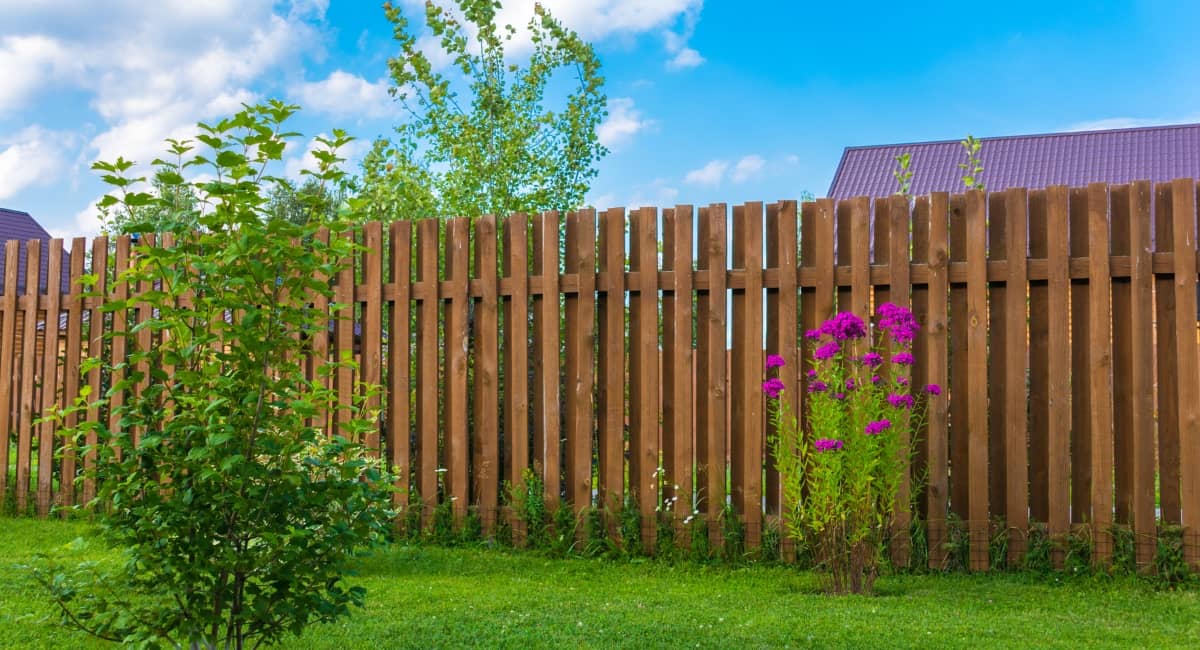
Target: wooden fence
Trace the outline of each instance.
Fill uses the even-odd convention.
[[[355,321],[338,320],[327,337],[313,338],[313,361],[353,351],[362,365],[332,379],[346,401],[358,379],[386,386],[380,436],[369,439],[429,508],[448,499],[457,516],[477,507],[489,531],[503,513],[501,487],[531,465],[542,473],[549,505],[609,506],[632,493],[642,513],[645,543],[652,549],[658,504],[671,502],[680,521],[698,509],[718,536],[717,520],[728,502],[743,520],[750,547],[781,511],[779,477],[769,461],[762,380],[765,354],[782,354],[788,395],[796,396],[813,350],[799,334],[842,309],[864,315],[883,300],[912,307],[923,327],[915,344],[914,382],[948,387],[932,403],[904,492],[916,507],[898,509],[901,530],[915,513],[928,528],[930,565],[944,565],[951,520],[964,522],[972,568],[987,568],[992,537],[1008,534],[1008,558],[1020,558],[1032,522],[1042,522],[1053,540],[1084,524],[1094,537],[1094,558],[1102,562],[1113,553],[1112,525],[1133,529],[1138,564],[1152,562],[1158,524],[1183,525],[1187,561],[1200,564],[1200,369],[1197,354],[1197,182],[1183,179],[1153,186],[1148,183],[930,196],[764,204],[689,206],[511,217],[365,224],[357,235],[367,251],[331,279],[338,302],[356,302]],[[99,347],[100,300],[59,291],[55,281],[39,294],[39,241],[30,241],[24,292],[16,291],[18,242],[9,242],[0,308],[0,405],[0,493],[40,514],[91,497],[95,486],[69,481],[85,463],[36,417],[85,385],[102,390],[100,373],[79,378],[80,359]],[[107,296],[139,291],[116,280],[130,260],[130,240],[92,240],[89,261],[83,239],[70,241],[70,277],[96,273]],[[53,239],[46,271],[54,279],[62,272],[64,246]],[[145,313],[115,313],[118,330]],[[108,352],[120,359],[129,347],[117,338]],[[894,556],[906,562],[908,548],[897,540]]]

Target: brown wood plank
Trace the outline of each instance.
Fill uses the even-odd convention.
[[[579,275],[580,281],[577,292],[566,296],[567,359],[566,364],[566,465],[567,497],[577,514],[592,505],[592,470],[594,417],[595,413],[594,394],[595,295],[596,251],[596,220],[594,210],[587,209],[568,215],[565,271]]]
[[[1179,392],[1171,388],[1178,385],[1176,364],[1178,341],[1175,316],[1176,304],[1173,275],[1169,273],[1154,276],[1154,301],[1156,309],[1157,395],[1159,506],[1163,524],[1181,525],[1180,480],[1179,418],[1170,416],[1179,412]],[[1171,253],[1175,250],[1174,241],[1172,185],[1168,182],[1155,185],[1155,245],[1157,253]]]
[[[1113,406],[1113,427],[1115,502],[1115,520],[1122,525],[1132,525],[1134,487],[1131,483],[1135,453],[1132,447],[1134,424],[1133,402],[1136,389],[1130,383],[1133,373],[1134,359],[1131,338],[1132,321],[1135,317],[1131,302],[1132,278],[1112,278]],[[1110,219],[1112,256],[1130,255],[1131,201],[1129,185],[1117,185],[1110,188],[1111,196]]]
[[[407,506],[411,488],[411,368],[412,348],[411,315],[412,225],[411,220],[396,220],[389,225],[389,280],[396,288],[396,297],[390,301],[388,348],[387,458],[397,481],[397,491],[393,495],[393,505],[399,512]]]
[[[1090,305],[1091,290],[1087,278],[1073,278],[1071,284],[1071,333],[1070,337],[1071,355],[1071,516],[1072,524],[1080,525],[1090,520],[1091,510],[1091,393],[1087,379],[1089,375]],[[1070,255],[1077,258],[1087,258],[1089,244],[1088,221],[1088,193],[1086,188],[1075,187],[1069,190],[1069,221]]]
[[[768,207],[766,228],[768,233],[767,267],[778,269],[780,279],[779,288],[767,290],[767,348],[770,353],[779,354],[786,365],[775,371],[777,376],[784,381],[784,395],[795,413],[801,413],[798,353],[799,328],[797,279],[798,259],[797,202],[783,201]],[[771,515],[781,515],[781,477],[774,462],[771,446],[768,442],[765,456],[766,460],[766,512]],[[778,434],[768,422],[768,440]]]
[[[1200,400],[1196,399],[1200,392],[1200,366],[1198,362],[1197,329],[1197,285],[1196,238],[1197,196],[1195,180],[1189,179],[1176,179],[1172,183],[1173,244],[1178,254],[1174,256],[1175,326],[1178,333],[1176,343],[1180,464],[1180,482],[1185,561],[1194,568],[1200,567]]]
[[[838,293],[835,277],[835,227],[837,214],[833,201],[829,199],[820,199],[816,202],[815,237],[815,252],[813,257],[816,275],[815,290],[815,312],[817,325],[834,316],[836,312],[835,301]]]
[[[108,239],[102,236],[92,240],[91,273],[97,281],[90,291],[96,295],[89,314],[87,354],[92,357],[102,357],[104,348],[104,325],[106,316],[102,308],[108,289]],[[84,439],[88,449],[83,458],[84,479],[81,498],[84,503],[90,503],[95,497],[97,488],[94,476],[97,459],[96,445],[99,438],[95,430],[91,428]],[[102,415],[98,405],[103,396],[101,392],[102,370],[97,366],[89,371],[88,384],[90,389],[89,406],[85,414],[86,422],[94,424],[100,423]]]
[[[980,191],[969,191],[966,200],[966,216],[968,277],[966,303],[967,308],[966,385],[968,436],[969,493],[968,498],[968,529],[970,541],[970,564],[972,570],[986,570],[989,565],[988,471],[987,362],[987,315],[988,305],[986,267],[986,218],[985,195]]]
[[[499,393],[499,276],[496,217],[486,214],[474,221],[474,275],[482,284],[482,295],[474,304],[473,350],[475,355],[473,417],[473,498],[479,509],[485,535],[491,535],[498,517],[501,471],[499,429],[500,416]]]
[[[60,324],[63,243],[61,239],[51,239],[48,243],[47,287],[43,302],[45,309],[42,319],[42,342],[41,401],[34,418],[43,417],[59,405],[58,383],[58,367]],[[48,515],[53,499],[54,473],[54,459],[56,451],[55,434],[56,423],[51,419],[45,419],[38,427],[38,473],[36,501],[38,516],[43,517]]]
[[[743,519],[746,529],[746,543],[749,548],[756,548],[760,541],[762,521],[762,484],[764,415],[761,385],[763,374],[763,302],[761,269],[763,265],[763,205],[756,201],[734,209],[733,266],[747,271],[746,288],[733,291],[732,309],[734,314],[732,360],[734,369],[732,378],[731,477],[731,489],[734,508]],[[862,216],[855,211],[855,220],[861,222]]]
[[[948,328],[949,288],[947,269],[949,258],[949,196],[945,193],[932,193],[929,198],[929,227],[927,256],[931,271],[928,288],[928,304],[923,334],[927,351],[924,361],[928,370],[927,381],[942,387],[942,394],[930,398],[927,408],[926,445],[929,471],[927,480],[926,503],[928,530],[929,562],[931,568],[942,567],[946,560],[946,518],[948,513],[949,483],[948,469],[949,457],[948,425],[949,351]]]
[[[675,514],[681,521],[693,512],[692,496],[693,486],[693,395],[692,390],[693,368],[692,345],[693,319],[692,271],[693,205],[677,205],[668,218],[664,212],[663,235],[663,269],[673,271],[674,285],[663,295],[663,348],[666,358],[663,368],[663,460],[665,473],[664,498],[673,500]]]
[[[311,352],[309,362],[309,378],[319,390],[327,390],[330,386],[329,350],[330,338],[328,327],[329,319],[329,296],[319,292],[313,299],[314,311],[322,317],[322,331],[313,335],[311,339]],[[332,434],[329,425],[330,413],[321,410],[310,419],[310,426],[318,427],[326,437]],[[321,227],[315,236],[319,243],[328,245],[330,234],[327,228]],[[314,279],[323,283],[328,283],[329,279],[323,272],[317,272]]]
[[[335,426],[334,432],[349,439],[351,435],[346,427],[351,419],[354,389],[355,369],[346,363],[354,360],[356,309],[354,294],[355,264],[352,255],[338,261],[338,269],[334,277],[334,303],[339,306],[333,313],[334,358],[340,365],[336,368],[334,385],[337,399],[337,407],[333,416]],[[355,238],[355,231],[347,230],[344,235],[352,243]]]
[[[699,501],[698,507],[704,514],[709,527],[711,544],[720,544],[720,530],[718,519],[726,501],[727,419],[727,387],[726,342],[727,312],[725,278],[723,271],[727,265],[726,205],[715,204],[701,210],[698,232],[699,257],[697,266],[701,270],[714,271],[710,285],[697,296],[697,397],[700,402],[697,409],[697,474]]]
[[[534,217],[534,275],[540,276],[540,293],[534,297],[534,342],[537,347],[534,381],[534,406],[535,458],[541,466],[547,506],[552,512],[558,506],[561,487],[561,439],[560,420],[561,398],[559,374],[560,345],[559,258],[559,213],[548,212]]]
[[[995,517],[1004,516],[1007,511],[1007,472],[1006,447],[1007,413],[1005,409],[1007,388],[1005,380],[1007,373],[1007,281],[989,281],[988,335],[990,340],[988,366],[988,417],[990,434],[988,440],[989,512]],[[1006,243],[1006,194],[1002,192],[992,192],[987,195],[988,261],[1009,261]]]
[[[889,241],[890,249],[887,253],[889,269],[889,283],[888,300],[897,306],[908,308],[912,307],[910,268],[910,226],[912,219],[908,197],[894,195],[888,199],[886,217],[889,222]],[[910,560],[911,494],[910,464],[912,442],[910,432],[909,413],[899,415],[900,423],[897,432],[900,442],[902,471],[896,497],[893,527],[895,532],[891,546],[892,560],[896,566],[908,567]],[[914,393],[920,390],[925,384],[917,383],[911,387]],[[913,377],[910,367],[909,374],[910,383]]]
[[[5,244],[6,252],[4,294],[1,302],[3,319],[0,325],[0,493],[6,500],[10,483],[10,447],[12,443],[16,422],[11,416],[14,412],[13,404],[20,391],[13,390],[19,386],[14,375],[14,360],[17,356],[15,351],[18,314],[18,296],[19,254],[20,240],[10,239]],[[7,503],[2,507],[7,513]]]
[[[22,340],[20,388],[18,395],[19,412],[17,435],[16,484],[16,506],[18,514],[26,514],[30,487],[32,458],[32,424],[34,405],[37,324],[39,315],[38,304],[39,292],[41,239],[26,240],[26,258],[24,328]]]
[[[852,261],[852,239],[853,233],[851,216],[855,205],[855,199],[844,199],[837,202],[835,207],[836,261],[834,284],[836,295],[836,312],[853,310],[850,280]]]
[[[74,405],[80,396],[80,365],[84,352],[82,341],[83,302],[81,286],[78,281],[83,276],[85,257],[85,239],[80,237],[72,240],[70,256],[69,279],[69,297],[67,304],[66,340],[64,349],[63,392],[62,402],[64,406]],[[63,439],[61,479],[57,503],[68,508],[76,504],[76,481],[78,466],[78,445],[75,439]],[[79,425],[79,411],[72,411],[66,415],[63,425],[69,429]],[[64,516],[69,512],[64,510]]]
[[[1064,559],[1062,544],[1070,523],[1070,484],[1071,470],[1070,439],[1071,423],[1069,291],[1071,287],[1068,272],[1068,225],[1069,203],[1068,190],[1063,186],[1052,186],[1046,192],[1047,216],[1045,229],[1048,272],[1046,347],[1048,351],[1046,388],[1048,410],[1047,433],[1047,471],[1048,533],[1056,546],[1052,558],[1056,567],[1061,567]]]
[[[1093,561],[1102,567],[1109,563],[1113,550],[1111,532],[1113,520],[1113,473],[1114,469],[1112,381],[1112,345],[1110,297],[1111,284],[1110,266],[1108,186],[1102,182],[1088,185],[1088,225],[1090,278],[1089,327],[1089,358],[1088,379],[1091,410],[1090,430],[1091,434],[1091,516],[1094,544]]]
[[[1004,403],[996,406],[1006,412],[1003,433],[1005,447],[1006,505],[1005,518],[1009,528],[1008,559],[1009,566],[1017,566],[1025,552],[1025,534],[1029,526],[1028,464],[1028,422],[1027,418],[1028,398],[1026,391],[1029,364],[1028,353],[1029,342],[1027,326],[1027,297],[1029,293],[1026,264],[1011,264],[1006,284],[1005,327],[1006,338],[1004,343],[1005,373],[1003,380],[1006,386]],[[1003,242],[995,242],[996,247],[1003,245],[1007,248],[1006,257],[1010,260],[1024,260],[1028,258],[1028,192],[1021,187],[1007,190],[1005,197],[1005,238]]]
[[[622,507],[624,495],[625,376],[625,327],[624,252],[625,212],[623,208],[611,208],[600,215],[599,252],[600,273],[612,279],[598,300],[600,349],[598,371],[599,378],[598,449],[598,506],[607,508],[614,513]],[[615,523],[611,521],[611,531],[615,532]]]
[[[1031,279],[1029,290],[1029,355],[1030,365],[1029,388],[1029,462],[1030,518],[1036,522],[1047,523],[1049,515],[1048,468],[1050,407],[1048,402],[1049,386],[1049,351],[1048,346],[1049,318],[1048,281]],[[1048,251],[1046,190],[1033,190],[1029,195],[1030,259],[1045,262]]]
[[[968,490],[970,479],[968,432],[967,385],[967,288],[964,282],[951,282],[949,290],[949,333],[950,397],[954,400],[955,408],[949,410],[949,470],[950,511],[964,521],[968,520]],[[966,249],[967,237],[964,195],[951,195],[949,206],[950,261],[966,264]]]
[[[417,490],[424,507],[423,522],[427,524],[438,499],[439,439],[440,427],[438,405],[439,367],[439,302],[437,287],[439,260],[439,222],[435,218],[417,221],[417,270],[416,283],[427,287],[428,297],[419,298],[416,303],[416,398],[417,437],[415,449],[417,472],[416,480]]]
[[[133,396],[139,401],[150,385],[150,356],[154,350],[153,331],[143,326],[134,336],[135,346],[134,351],[141,354],[141,358],[133,368],[139,379],[134,383]],[[140,297],[153,289],[152,282],[148,280],[140,280],[136,288],[136,301],[133,313],[134,321],[131,325],[131,331],[152,319],[152,307]],[[144,234],[139,239],[131,254],[134,258],[143,254],[141,249],[148,249],[156,246],[155,234]],[[143,427],[135,427],[132,432],[134,446],[138,445],[145,431]]]
[[[871,217],[870,200],[865,196],[853,200],[850,215],[851,238],[850,243],[851,289],[849,308],[840,304],[839,311],[851,311],[866,322],[870,320],[871,302],[871,283],[869,263],[870,257],[870,221]]]
[[[469,235],[467,219],[461,217],[448,220],[444,238],[446,279],[450,282],[450,291],[446,297],[444,329],[443,408],[444,467],[443,484],[445,498],[450,499],[456,519],[465,516],[471,495],[469,487],[468,388],[467,360],[469,343],[467,282],[469,277],[468,257]]]
[[[126,376],[124,365],[129,348],[129,339],[127,335],[129,327],[129,309],[118,309],[112,313],[110,350],[112,367],[108,392],[108,431],[114,434],[120,432],[120,416],[118,412],[125,404],[126,391],[123,387]],[[113,284],[110,290],[115,302],[124,301],[129,297],[130,284],[121,277],[129,267],[131,241],[129,235],[123,235],[116,239],[113,275]],[[118,447],[115,452],[118,460],[121,456],[122,450]]]
[[[655,528],[654,515],[657,504],[658,471],[660,458],[658,417],[659,401],[658,336],[657,255],[657,209],[642,208],[632,213],[630,240],[631,271],[638,273],[632,288],[635,293],[630,299],[630,467],[630,489],[639,504],[642,526],[642,541],[647,552],[654,548]]]
[[[365,296],[358,297],[362,305],[360,358],[362,380],[370,387],[379,387],[382,377],[382,333],[383,239],[381,223],[374,221],[363,225],[362,229],[364,250],[362,254],[361,265]],[[363,443],[372,455],[378,458],[381,452],[378,422],[365,437]],[[380,408],[380,393],[372,388],[364,404],[367,414],[377,413]]]
[[[920,327],[919,335],[914,339],[912,353],[916,361],[912,368],[912,385],[919,390],[930,382],[927,360],[929,352],[928,338],[929,322],[929,285],[917,283],[910,278],[912,311]],[[927,491],[929,471],[928,462],[928,435],[924,428],[912,429],[912,457],[910,471],[911,490],[918,493],[912,500],[913,514],[927,526],[929,522]],[[930,233],[929,228],[929,195],[913,198],[911,228],[911,258],[914,266],[928,263]],[[926,401],[926,428],[928,417],[928,408],[932,405]],[[926,395],[926,400],[934,399]]]
[[[1132,184],[1129,199],[1130,226],[1129,231],[1129,249],[1134,262],[1131,269],[1130,306],[1130,348],[1132,358],[1139,362],[1130,364],[1129,379],[1133,395],[1130,406],[1133,422],[1132,439],[1129,446],[1133,460],[1130,480],[1133,490],[1131,503],[1136,544],[1136,562],[1139,567],[1149,567],[1156,551],[1154,408],[1153,276],[1151,266],[1150,220],[1151,216],[1151,185],[1144,180]]]

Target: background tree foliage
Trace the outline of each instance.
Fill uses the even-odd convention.
[[[125,336],[133,351],[104,370],[113,381],[110,391],[125,391],[125,403],[112,407],[114,428],[105,419],[61,431],[97,459],[88,475],[99,487],[91,510],[98,515],[104,541],[127,554],[124,566],[111,574],[55,568],[39,573],[68,622],[99,637],[142,647],[242,648],[247,641],[270,643],[298,633],[311,623],[333,621],[364,601],[363,590],[342,581],[347,561],[365,546],[382,541],[390,526],[390,478],[357,440],[377,425],[377,414],[354,409],[350,423],[332,433],[319,418],[337,405],[334,391],[306,377],[304,352],[311,336],[327,336],[330,315],[310,308],[314,295],[333,296],[328,281],[355,252],[355,245],[338,235],[350,226],[316,210],[303,222],[271,217],[271,190],[286,182],[267,173],[282,157],[290,135],[281,126],[296,108],[276,102],[247,109],[214,125],[200,125],[199,150],[189,142],[171,143],[178,162],[155,161],[157,193],[135,191],[143,179],[127,177],[130,161],[95,164],[115,191],[100,203],[138,230],[137,215],[170,209],[173,196],[192,192],[199,206],[197,231],[183,220],[163,224],[176,238],[172,247],[139,245],[122,281],[150,289],[126,300],[105,302],[106,312],[140,309],[144,320],[128,332],[111,332],[108,337]],[[350,139],[338,130],[316,153],[318,183],[336,183],[341,177],[336,150]],[[104,408],[106,396],[85,395],[76,409]],[[189,183],[182,176],[186,168],[202,169],[212,180]],[[144,348],[133,331],[150,329],[152,344]],[[326,244],[313,235],[324,225],[333,233]],[[322,369],[328,375],[353,360],[343,359]],[[92,358],[83,372],[104,363]]]
[[[579,208],[596,173],[595,163],[608,152],[598,141],[597,127],[607,112],[599,61],[593,48],[538,5],[526,31],[533,50],[522,67],[510,55],[519,32],[511,25],[500,27],[494,23],[501,3],[495,0],[457,0],[457,7],[449,8],[427,1],[423,20],[451,64],[443,73],[426,54],[404,13],[389,1],[384,7],[402,54],[389,60],[393,96],[404,106],[408,120],[396,128],[395,140],[379,139],[363,161],[359,205],[369,219],[499,215]],[[566,88],[561,109],[548,108],[548,94]]]

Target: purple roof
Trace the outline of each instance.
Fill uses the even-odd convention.
[[[1053,185],[1083,186],[1091,182],[1125,183],[1138,180],[1162,182],[1184,177],[1200,179],[1200,123],[1112,130],[985,138],[978,156],[984,169],[980,179],[990,192],[1014,187],[1041,188]],[[846,148],[828,193],[830,198],[841,199],[864,195],[878,197],[893,194],[898,187],[892,173],[896,169],[895,156],[906,152],[912,155],[912,194],[921,195],[936,191],[961,191],[963,173],[958,164],[966,161],[966,155],[958,140]]]
[[[39,290],[45,293],[48,268],[50,234],[26,212],[0,208],[0,243],[15,239],[25,242],[32,239],[43,240],[41,251]],[[18,293],[25,293],[26,264],[26,245],[22,244],[19,251],[18,284]],[[61,290],[68,293],[70,285],[70,254],[64,250],[61,275]],[[6,246],[0,245],[0,295],[4,290],[4,272],[6,261]]]

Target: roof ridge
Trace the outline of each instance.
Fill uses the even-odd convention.
[[[1070,137],[1085,135],[1126,133],[1144,131],[1200,128],[1200,123],[1154,125],[1113,129],[1103,129],[1079,131],[1069,131],[1001,136],[994,136],[978,138],[981,142],[991,142],[1022,139]],[[930,146],[962,143],[957,139],[914,142],[853,146],[846,146],[844,152],[901,147]]]

